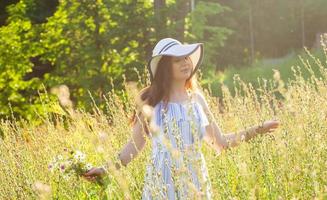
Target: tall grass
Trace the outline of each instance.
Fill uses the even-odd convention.
[[[307,60],[302,60],[302,64],[306,70],[311,71],[312,67],[318,67],[322,76],[317,77],[313,72],[308,79],[304,79],[299,68],[293,68],[294,80],[286,84],[281,79],[278,71],[275,71],[274,79],[260,79],[259,87],[255,88],[251,85],[241,80],[238,76],[234,77],[235,96],[230,91],[227,87],[222,87],[223,98],[221,104],[206,90],[205,94],[218,123],[225,133],[235,132],[268,119],[278,118],[282,126],[269,136],[258,137],[237,147],[223,152],[219,155],[207,146],[202,146],[206,161],[213,189],[214,199],[327,199],[327,193],[327,69],[327,61],[318,59],[312,56]],[[107,107],[109,115],[104,114],[94,105],[94,114],[76,110],[65,114],[45,117],[43,125],[35,126],[30,122],[22,120],[1,120],[0,125],[2,139],[0,139],[0,199],[33,199],[37,198],[72,199],[99,199],[106,195],[111,199],[140,199],[144,182],[145,166],[148,161],[151,145],[148,141],[144,151],[126,167],[109,175],[110,182],[106,189],[77,177],[70,180],[61,179],[59,174],[49,173],[48,164],[54,156],[61,153],[64,148],[78,149],[87,153],[87,160],[95,165],[102,165],[105,160],[115,160],[118,152],[127,141],[131,134],[131,128],[127,122],[134,107],[135,91],[130,91],[124,102],[112,92],[107,97]],[[276,98],[277,93],[282,98]]]

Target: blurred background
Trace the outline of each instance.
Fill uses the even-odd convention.
[[[83,108],[90,112],[94,102],[101,109],[105,108],[105,97],[109,93],[118,95],[123,99],[129,96],[125,91],[127,83],[141,83],[140,87],[145,86],[147,82],[146,64],[151,55],[151,51],[157,41],[165,37],[173,37],[184,43],[203,42],[205,47],[205,55],[201,71],[200,82],[203,87],[211,90],[213,96],[222,96],[221,85],[233,88],[233,77],[237,74],[245,81],[253,83],[254,86],[258,84],[257,77],[268,79],[272,78],[275,70],[280,72],[281,79],[289,82],[292,78],[292,66],[300,66],[301,58],[306,58],[305,47],[315,56],[319,58],[324,57],[321,45],[324,41],[322,36],[327,32],[327,0],[321,0],[203,0],[147,0],[141,1],[127,0],[1,0],[0,9],[0,118],[19,117],[26,119],[33,119],[43,114],[46,108],[58,112],[58,108],[48,105],[59,97],[61,107]]]

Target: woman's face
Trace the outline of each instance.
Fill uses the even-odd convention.
[[[172,57],[172,73],[173,79],[178,80],[186,80],[190,77],[193,70],[193,64],[189,56],[185,56],[181,57]]]

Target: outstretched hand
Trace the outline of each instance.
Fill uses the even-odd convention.
[[[102,168],[95,168],[97,167],[93,168],[88,171],[84,174],[82,176],[89,181],[93,181],[92,182],[96,180],[98,178],[100,178],[105,175],[105,170]]]
[[[278,120],[267,120],[269,121],[265,121],[263,124],[258,130],[259,133],[269,133],[275,131],[276,127],[277,129],[279,125],[280,124]]]

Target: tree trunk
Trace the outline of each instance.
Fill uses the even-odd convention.
[[[255,49],[254,42],[254,35],[253,24],[253,20],[252,1],[248,1],[250,2],[249,9],[249,24],[250,40],[250,48],[251,52],[250,59],[250,63],[253,63],[254,59],[254,50],[255,52],[254,47]]]
[[[155,25],[156,39],[159,40],[166,36],[167,35],[167,31],[166,22],[167,22],[165,8],[166,10],[166,0],[154,0],[154,11],[155,21],[154,19]]]
[[[184,35],[185,31],[185,18],[188,13],[189,11],[190,13],[191,4],[190,0],[181,0],[177,1],[177,10],[175,22],[176,22],[176,36],[175,34],[176,39],[183,43],[185,39]]]
[[[302,36],[301,34],[302,42],[302,47],[304,47],[306,42],[305,33],[305,23],[304,18],[305,20],[304,11],[304,7],[303,3],[304,4],[303,0],[300,1],[301,11],[301,30]]]

